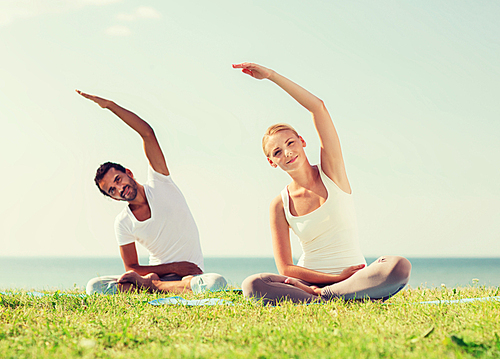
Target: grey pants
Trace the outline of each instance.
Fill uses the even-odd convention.
[[[283,300],[290,300],[294,303],[330,300],[334,298],[342,298],[346,300],[362,299],[379,300],[384,301],[397,293],[408,283],[411,270],[411,264],[406,258],[395,256],[383,256],[368,266],[360,270],[346,280],[329,285],[320,284],[316,286],[322,287],[321,296],[312,295],[294,286],[284,283],[286,276],[267,273],[256,274],[246,278],[242,284],[243,293],[246,297],[261,300],[266,304],[274,305]],[[312,285],[312,283],[302,282],[307,285]]]

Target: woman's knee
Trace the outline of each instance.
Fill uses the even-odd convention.
[[[409,279],[411,272],[411,268],[412,268],[411,264],[409,260],[403,257],[399,256],[394,256],[393,259],[393,265],[391,273],[391,276],[396,280],[397,280],[402,283],[407,283]]]
[[[242,282],[242,287],[243,293],[245,297],[249,297],[260,296],[261,293],[265,293],[268,286],[268,283],[272,281],[272,276],[276,276],[275,274],[267,273],[262,273],[258,274],[255,274],[248,277]]]

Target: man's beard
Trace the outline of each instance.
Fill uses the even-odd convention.
[[[130,185],[126,185],[126,186],[122,191],[122,193],[126,192],[128,186],[128,193],[126,198],[123,194],[120,194],[123,200],[128,201],[132,201],[136,198],[137,194],[137,185],[134,180]]]

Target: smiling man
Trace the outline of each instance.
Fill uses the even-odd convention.
[[[95,182],[101,193],[115,200],[129,203],[115,219],[115,231],[122,259],[127,272],[120,276],[110,276],[94,278],[87,285],[87,294],[98,293],[113,294],[119,291],[127,291],[141,289],[179,293],[186,291],[200,292],[204,290],[217,290],[225,288],[227,283],[223,277],[214,273],[203,273],[203,259],[197,226],[182,193],[172,180],[162,151],[151,126],[133,113],[121,107],[112,101],[78,91],[80,95],[111,111],[140,135],[143,140],[145,153],[149,162],[148,181],[143,185],[137,182],[130,170],[117,163],[107,162],[101,165],[96,172]],[[144,246],[150,252],[149,265],[139,265],[135,242]]]

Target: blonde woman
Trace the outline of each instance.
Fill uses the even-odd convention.
[[[358,244],[357,227],[351,188],[346,172],[338,135],[323,101],[275,71],[253,63],[242,63],[232,66],[259,80],[267,79],[278,85],[311,113],[313,122],[319,136],[321,153],[319,165],[311,165],[304,150],[307,142],[288,124],[277,124],[269,127],[264,136],[262,146],[268,162],[272,167],[284,170],[292,180],[272,202],[270,208],[270,222],[274,257],[280,275],[266,273],[249,276],[242,284],[244,295],[253,298],[262,299],[264,303],[275,304],[284,298],[298,303],[318,300],[328,300],[333,298],[385,300],[398,292],[408,283],[412,264],[401,256],[383,256],[368,266]],[[297,264],[293,264],[289,232],[290,227],[299,238],[304,253]]]

